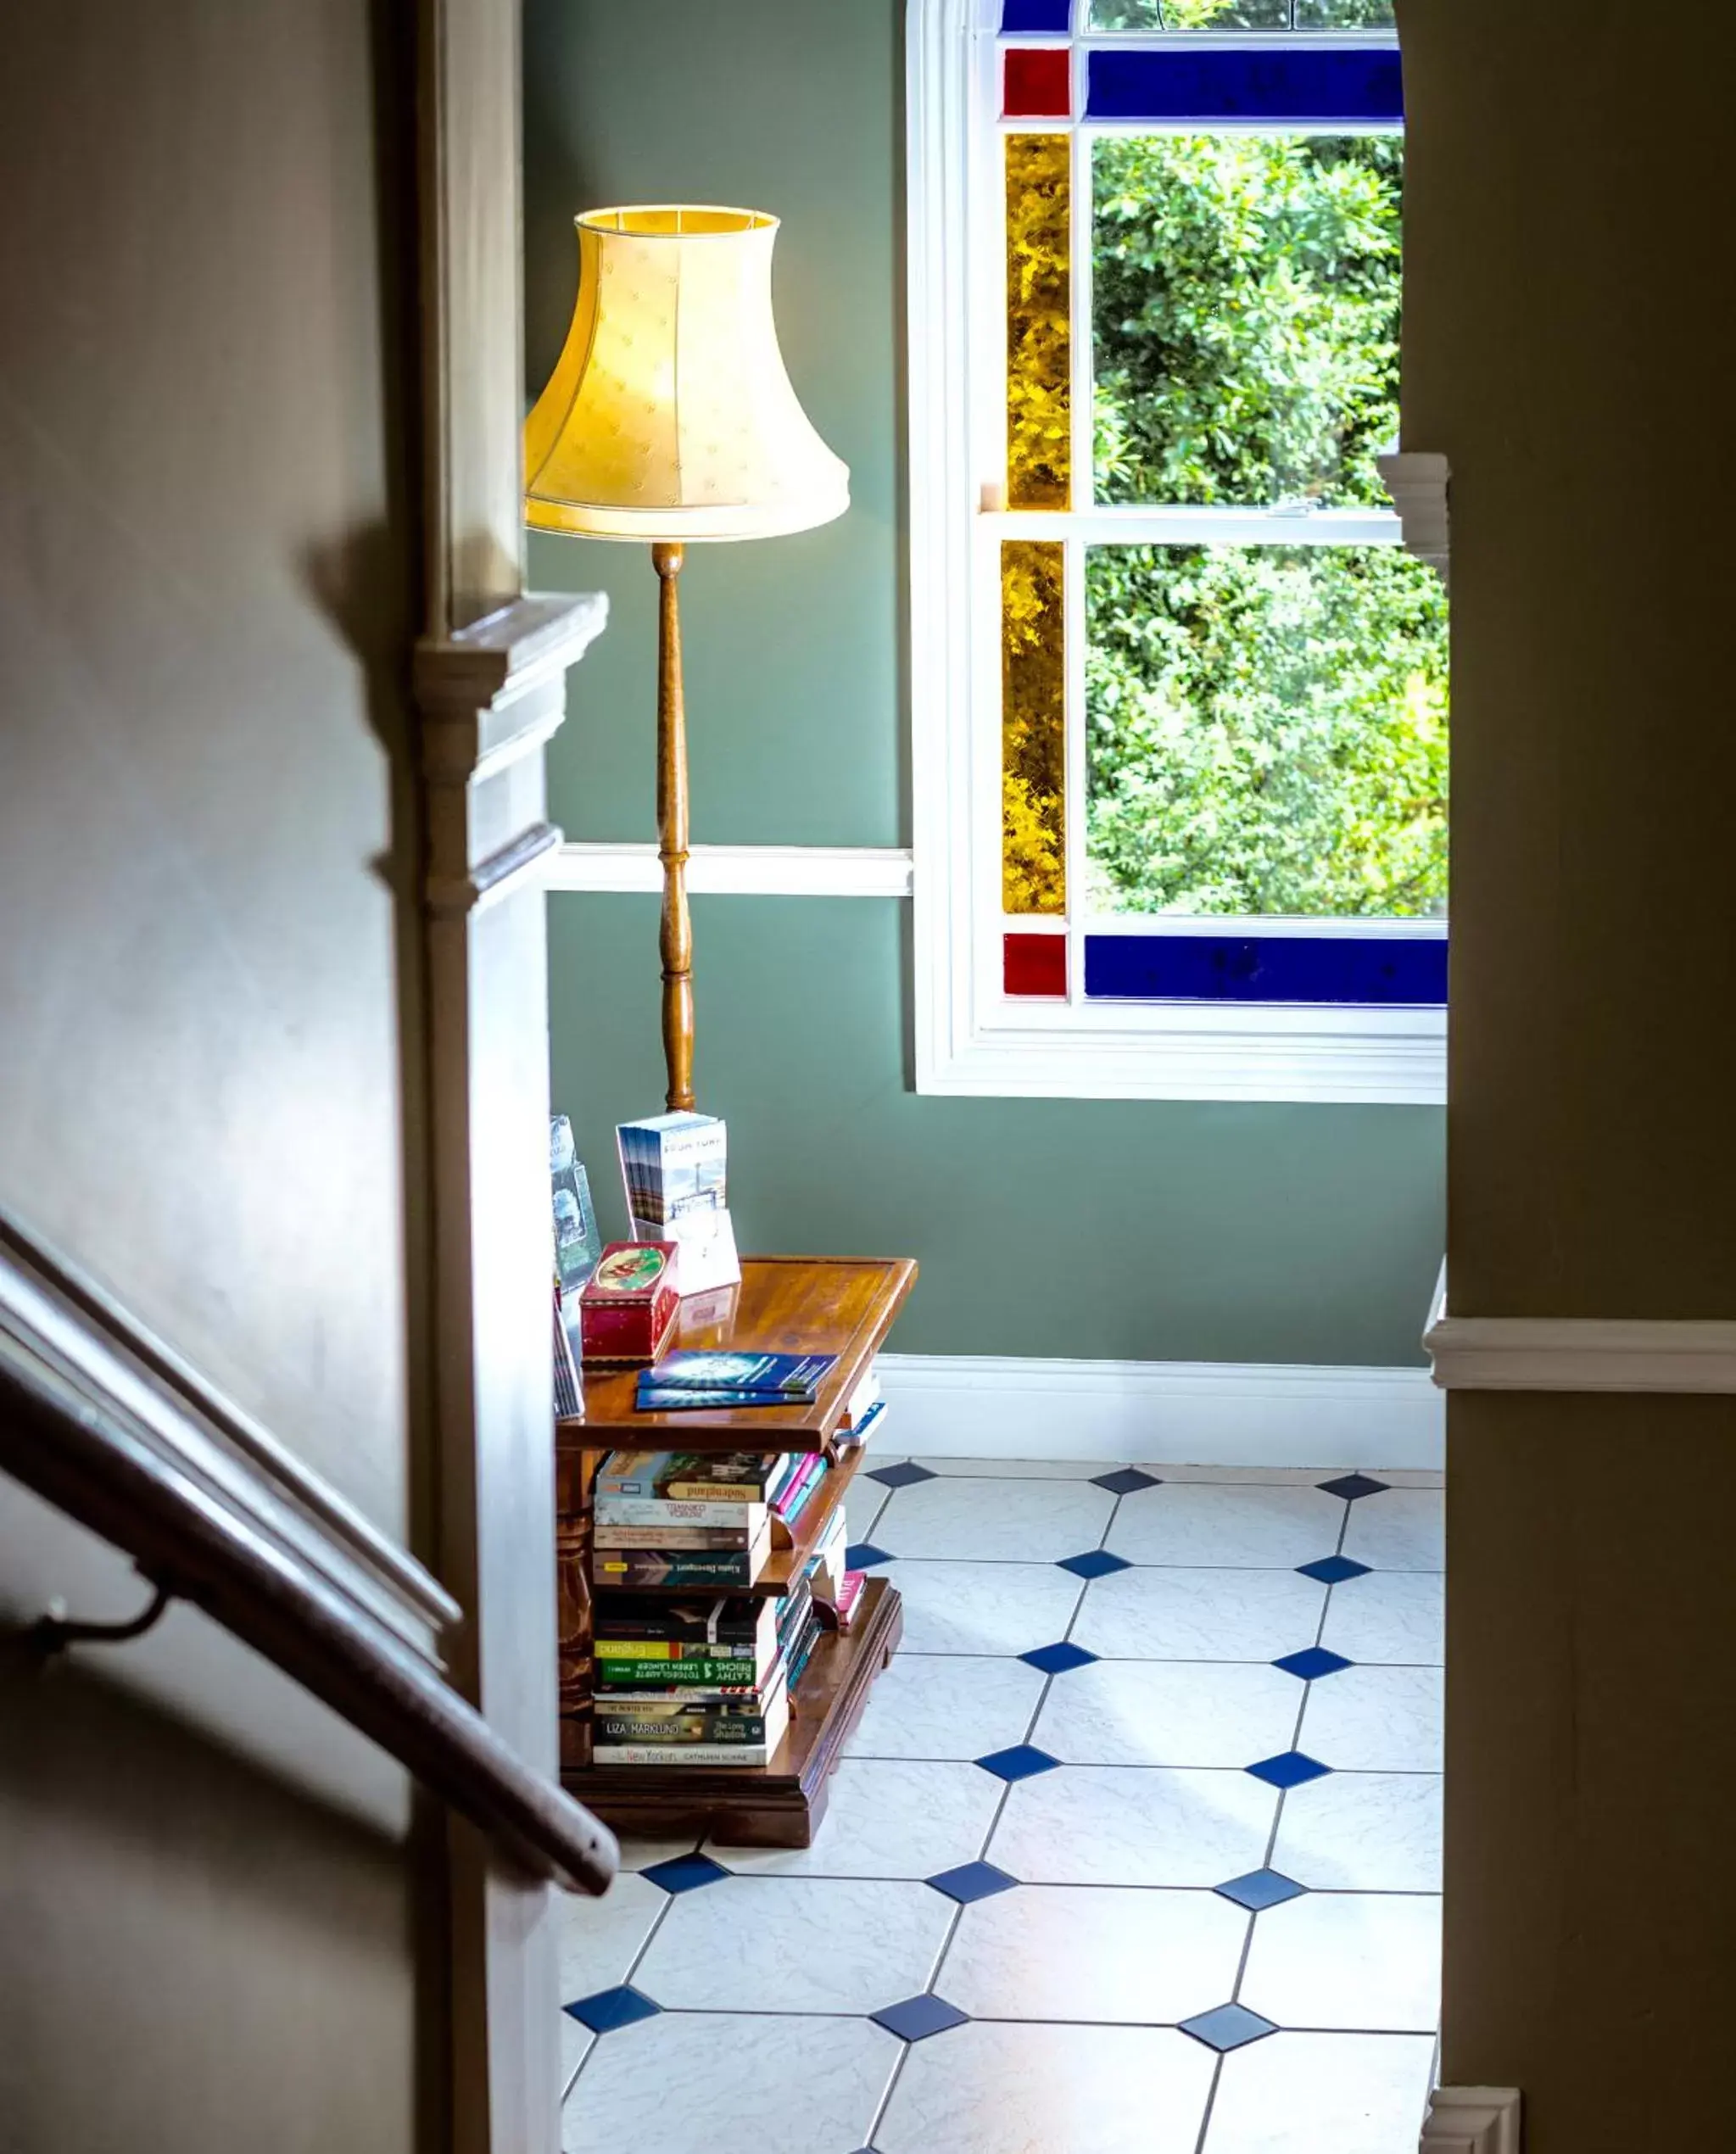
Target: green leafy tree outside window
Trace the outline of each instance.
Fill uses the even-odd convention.
[[[1098,547],[1087,572],[1087,850],[1093,910],[1415,916],[1442,912],[1446,900],[1447,623],[1445,596],[1431,572],[1393,548]],[[1393,137],[1170,136],[1102,138],[1094,148],[1095,488],[1100,501],[1197,505],[1386,506],[1374,454],[1397,434],[1403,145]]]

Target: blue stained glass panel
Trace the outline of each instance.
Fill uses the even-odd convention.
[[[1448,947],[1445,939],[1127,934],[1086,937],[1086,993],[1089,999],[1153,999],[1268,1003],[1328,1003],[1371,1006],[1440,1006],[1447,1000]]]
[[[1400,121],[1404,110],[1400,53],[1389,48],[1306,50],[1236,49],[1095,51],[1089,59],[1088,117],[1155,121],[1258,120],[1319,125]]]
[[[1002,25],[1002,32],[1067,33],[1071,28],[1071,0],[1005,0]]]

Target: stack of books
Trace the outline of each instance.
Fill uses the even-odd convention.
[[[723,1351],[684,1351],[663,1356],[639,1376],[635,1402],[637,1410],[662,1412],[722,1409],[731,1409],[810,1404],[817,1400],[820,1382],[835,1364],[836,1356],[827,1354],[802,1355]]]
[[[795,1528],[834,1470],[822,1454],[740,1454],[718,1456],[666,1453],[611,1453],[599,1472],[594,1499],[594,1761],[600,1765],[766,1766],[787,1731],[791,1694],[824,1627],[822,1616],[846,1595],[846,1520],[839,1504],[783,1598],[749,1598],[773,1545],[793,1547]]]

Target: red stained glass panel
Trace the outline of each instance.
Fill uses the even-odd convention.
[[[1005,993],[1010,996],[1064,996],[1067,992],[1067,938],[1061,935],[1008,934],[1004,939],[1003,979]]]
[[[1069,118],[1071,112],[1071,64],[1069,51],[1063,48],[1008,48],[1004,54],[1004,114],[1010,118]]]

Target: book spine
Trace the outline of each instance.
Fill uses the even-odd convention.
[[[628,1526],[598,1523],[594,1529],[594,1545],[599,1549],[680,1551],[746,1550],[751,1547],[754,1536],[741,1526]]]
[[[692,1660],[737,1660],[746,1659],[754,1650],[753,1641],[722,1639],[708,1641],[685,1632],[680,1636],[611,1637],[594,1642],[593,1650],[597,1656],[624,1660],[671,1661]],[[619,1618],[611,1613],[606,1620],[611,1625],[618,1624]]]
[[[767,1722],[762,1713],[731,1718],[701,1710],[659,1721],[608,1710],[598,1712],[595,1723],[598,1740],[683,1748],[699,1743],[732,1749],[753,1744],[764,1745]]]
[[[765,1485],[741,1483],[722,1484],[682,1479],[670,1482],[661,1493],[670,1499],[685,1502],[722,1502],[762,1504],[765,1502]]]
[[[603,1587],[635,1591],[654,1591],[672,1593],[718,1588],[741,1588],[751,1584],[757,1571],[751,1551],[667,1554],[643,1549],[595,1552],[593,1558],[594,1579]]]
[[[762,1672],[753,1660],[687,1660],[661,1662],[598,1657],[595,1665],[598,1684],[620,1688],[667,1691],[673,1688],[701,1686],[751,1688],[758,1683]]]
[[[594,1504],[594,1520],[598,1527],[660,1526],[752,1528],[756,1522],[752,1515],[757,1506],[746,1501],[650,1499],[603,1498]]]
[[[764,1742],[738,1746],[706,1743],[668,1745],[600,1743],[593,1745],[593,1761],[594,1764],[640,1766],[666,1766],[698,1767],[721,1766],[747,1768],[764,1768],[772,1755]]]

